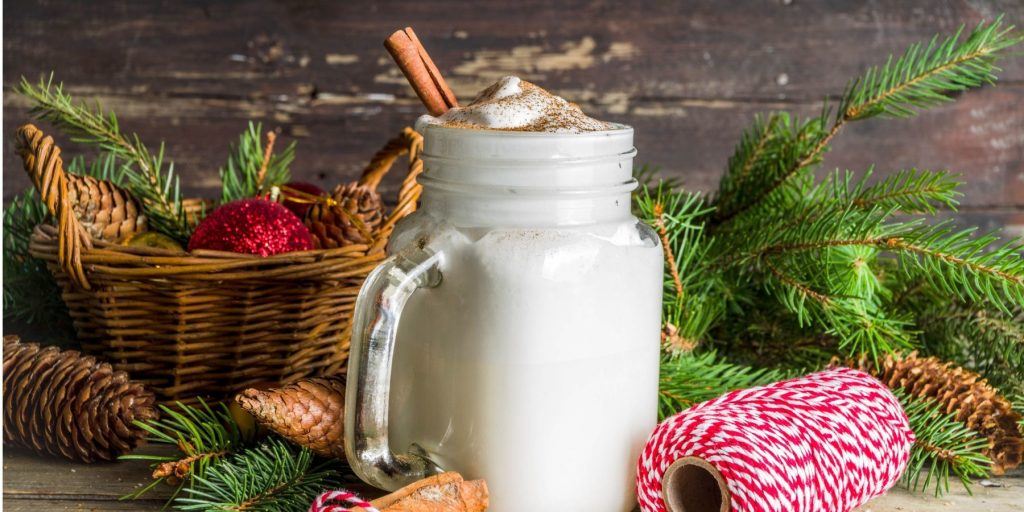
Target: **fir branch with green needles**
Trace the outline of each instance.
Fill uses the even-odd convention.
[[[338,473],[324,464],[314,464],[314,458],[310,449],[293,447],[278,439],[270,438],[254,448],[240,452],[213,465],[201,475],[195,476],[195,484],[185,490],[185,494],[175,500],[174,505],[177,510],[193,511],[303,512],[309,509],[310,504],[326,487],[338,485]]]
[[[879,115],[894,117],[911,117],[921,110],[951,101],[954,93],[985,84],[993,84],[997,78],[996,73],[1000,70],[997,65],[1005,50],[1021,42],[1021,35],[1011,26],[1004,26],[1001,16],[991,23],[981,22],[963,39],[963,25],[952,35],[940,41],[937,35],[926,44],[912,44],[900,58],[889,60],[884,66],[871,68],[861,77],[851,83],[841,101],[837,122],[863,119]]]
[[[994,22],[978,24],[966,37],[962,37],[963,28],[940,42],[937,36],[926,45],[914,44],[897,59],[890,58],[885,66],[871,68],[849,85],[832,117],[827,101],[819,117],[802,123],[792,120],[784,113],[773,114],[763,120],[759,118],[741,140],[732,158],[716,203],[715,224],[724,224],[755,210],[789,181],[820,161],[830,142],[847,123],[879,116],[910,117],[919,111],[951,100],[954,93],[996,81],[999,59],[1005,55],[1006,50],[1022,41],[1022,35],[999,17]]]
[[[719,357],[713,351],[700,354],[687,353],[663,356],[661,364],[661,377],[659,393],[659,418],[663,419],[701,402],[715,398],[730,391],[766,384],[797,376],[798,372],[763,368],[756,368],[730,363]]]
[[[179,453],[175,455],[133,454],[122,456],[121,460],[142,460],[151,462],[154,470],[152,483],[124,497],[126,499],[134,499],[143,495],[161,482],[178,483],[174,496],[194,485],[197,477],[202,477],[212,465],[254,443],[253,432],[246,432],[239,428],[223,403],[215,408],[200,399],[198,407],[179,403],[173,408],[164,405],[160,406],[162,418],[144,422],[135,420],[135,425],[148,433],[147,440],[152,443],[175,446]]]
[[[648,179],[635,197],[635,211],[661,241],[665,254],[663,336],[667,340],[661,371],[660,415],[665,416],[733,389],[758,385],[824,366],[835,355],[879,357],[895,350],[918,349],[980,372],[1008,395],[1021,393],[1022,345],[1020,328],[1024,306],[1024,246],[1021,239],[1005,239],[933,220],[940,210],[956,210],[961,196],[959,175],[945,170],[903,169],[877,180],[872,166],[863,172],[837,171],[822,176],[816,171],[830,145],[846,124],[873,117],[903,117],[953,99],[956,92],[996,81],[997,61],[1023,39],[1018,31],[999,20],[912,48],[883,67],[872,68],[849,86],[834,110],[826,102],[819,116],[801,119],[781,111],[759,116],[740,139],[716,193],[705,196]],[[919,441],[905,479],[910,487],[946,491],[950,478],[968,479],[987,474],[988,464],[981,454],[986,442],[953,417],[939,413],[932,403],[903,399]]]
[[[146,431],[150,442],[174,446],[179,450],[177,455],[132,454],[120,458],[126,460],[142,460],[152,462],[154,480],[148,485],[122,498],[137,499],[163,481],[178,485],[167,504],[177,510],[259,511],[305,511],[318,493],[328,486],[336,485],[339,473],[324,462],[316,462],[311,450],[292,446],[273,435],[257,443],[254,429],[242,430],[223,404],[213,407],[200,400],[199,405],[192,406],[179,403],[173,408],[161,405],[162,418],[134,424]]]
[[[974,303],[958,300],[951,300],[949,295],[920,280],[906,283],[898,292],[898,306],[908,311],[916,311],[915,326],[921,333],[920,353],[935,356],[984,375],[987,381],[1008,397],[1024,393],[1024,324],[1024,305],[1018,306],[1007,313],[984,302]]]
[[[273,132],[268,133],[266,146],[262,141],[262,124],[249,122],[248,128],[239,138],[238,144],[231,147],[227,162],[219,171],[222,184],[221,202],[225,203],[239,199],[254,197],[268,191],[273,187],[286,184],[291,180],[289,167],[295,156],[295,141],[291,142],[283,151],[277,153],[273,152],[274,138]]]
[[[709,260],[708,252],[711,247],[704,229],[703,217],[711,211],[702,196],[682,191],[673,191],[670,182],[660,182],[655,187],[643,186],[637,194],[634,203],[638,216],[646,221],[661,242],[666,262],[663,308],[664,321],[678,329],[676,334],[686,347],[694,347],[721,315],[723,304],[719,296],[724,287],[716,273],[704,271],[702,267]]]
[[[945,414],[940,411],[940,404],[929,398],[909,397],[903,390],[895,390],[907,416],[915,437],[907,467],[901,480],[909,489],[926,491],[930,486],[934,487],[934,495],[939,496],[949,491],[949,477],[956,477],[970,493],[971,478],[987,476],[989,460],[982,454],[988,443],[987,439],[968,429],[964,423],[956,420],[954,414]]]
[[[964,183],[958,181],[959,176],[945,171],[933,171],[913,169],[901,170],[871,185],[866,185],[873,173],[873,168],[869,168],[861,179],[851,186],[854,176],[849,170],[842,176],[847,183],[845,187],[833,186],[833,190],[844,190],[850,197],[851,204],[865,210],[876,207],[906,214],[935,214],[939,206],[954,211],[958,205],[958,197],[963,195],[956,189]],[[841,179],[838,171],[832,179]]]
[[[34,84],[23,77],[16,91],[33,102],[31,114],[38,119],[52,123],[70,136],[73,141],[97,146],[102,150],[116,155],[124,168],[124,185],[143,205],[151,226],[184,244],[190,236],[192,230],[183,207],[178,178],[175,174],[173,162],[166,162],[163,143],[155,154],[150,151],[137,134],[122,132],[119,122],[113,112],[104,112],[99,105],[75,101],[64,89],[62,83],[54,83],[52,75]]]

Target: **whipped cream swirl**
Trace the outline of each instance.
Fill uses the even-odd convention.
[[[559,133],[578,133],[616,129],[618,125],[588,117],[578,106],[531,83],[514,76],[505,76],[483,91],[468,105],[457,107],[438,117],[427,115],[421,117],[416,125],[432,124],[460,128]]]

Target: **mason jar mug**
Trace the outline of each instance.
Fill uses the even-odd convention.
[[[660,315],[662,291],[662,254],[657,235],[631,214],[633,144],[633,129],[619,124],[613,130],[575,134],[479,130],[429,125],[425,126],[421,209],[398,223],[388,249],[390,256],[367,278],[356,303],[346,402],[345,449],[353,470],[367,482],[390,491],[440,470],[458,471],[467,478],[485,478],[491,493],[491,511],[627,511],[633,509],[635,467],[641,448],[657,420]]]

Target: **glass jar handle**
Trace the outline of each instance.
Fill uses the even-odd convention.
[[[397,329],[402,310],[417,288],[438,286],[441,280],[439,265],[441,253],[428,248],[425,243],[419,243],[386,259],[367,277],[356,299],[347,376],[347,388],[345,405],[344,446],[349,465],[362,480],[379,488],[392,490],[442,471],[413,445],[413,453],[397,454],[392,451],[388,437],[389,401],[392,367]]]

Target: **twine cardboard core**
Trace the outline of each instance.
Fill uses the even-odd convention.
[[[669,512],[728,512],[730,508],[730,496],[724,479],[718,470],[708,462],[698,457],[685,457],[676,461],[667,468],[662,480],[663,499]]]

